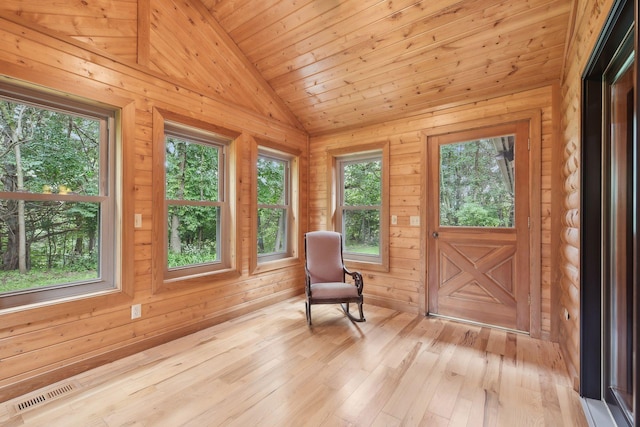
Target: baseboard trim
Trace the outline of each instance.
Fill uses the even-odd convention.
[[[370,304],[375,306],[387,308],[402,312],[414,314],[425,314],[419,312],[419,308],[408,303],[395,300],[391,300],[383,298],[377,296],[369,295],[365,293],[364,296],[364,308],[366,312],[366,304]]]

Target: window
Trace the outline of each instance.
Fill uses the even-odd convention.
[[[53,95],[2,84],[0,88],[0,308],[7,308],[118,289],[116,236],[119,228],[116,202],[118,194],[116,183],[115,111]]]
[[[368,146],[357,152],[347,152],[340,150],[330,152],[331,157],[335,202],[331,202],[335,208],[335,230],[342,233],[344,248],[343,255],[346,261],[367,263],[363,268],[381,269],[375,265],[382,266],[382,270],[386,270],[388,266],[388,172],[387,167],[388,149],[387,144],[377,144],[373,150]]]
[[[291,214],[290,195],[290,161],[275,154],[260,152],[257,161],[257,250],[259,262],[263,262],[286,257],[290,255],[290,245],[288,239]]]
[[[297,219],[299,206],[299,151],[268,141],[261,140],[260,142],[254,140],[251,152],[251,161],[255,166],[253,178],[255,185],[251,185],[252,197],[252,209],[256,214],[251,225],[251,240],[255,245],[250,257],[250,268],[253,273],[271,270],[288,266],[298,263],[299,227]]]
[[[165,247],[165,279],[175,279],[225,269],[230,266],[229,229],[229,206],[228,201],[226,151],[230,140],[217,134],[167,121],[164,131],[165,199],[164,225]]]

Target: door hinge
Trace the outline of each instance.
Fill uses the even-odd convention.
[[[531,296],[532,295],[528,294],[528,305],[531,305]]]
[[[528,217],[528,222],[527,220],[528,224],[528,228],[530,229],[531,224],[530,217]]]
[[[528,138],[528,151],[530,151],[530,138]]]

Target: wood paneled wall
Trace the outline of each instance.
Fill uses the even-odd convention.
[[[267,117],[294,124],[302,128],[289,110],[239,49],[201,2],[192,2],[181,0],[153,1],[150,13],[150,33],[149,38],[150,54],[149,67],[180,81],[196,83],[200,89]],[[215,56],[211,51],[211,46],[215,46]]]
[[[562,118],[562,139],[561,184],[563,208],[560,217],[562,222],[560,234],[559,308],[554,314],[558,325],[558,339],[569,371],[573,378],[575,389],[579,387],[580,357],[580,192],[580,168],[582,85],[581,76],[609,12],[614,2],[610,0],[577,0],[570,34],[568,40],[565,66],[562,81],[562,98],[561,102]],[[564,317],[565,307],[569,314],[569,320]]]
[[[26,22],[46,28],[117,56],[121,59],[135,63],[137,56],[138,0],[103,0],[93,1],[55,2],[48,0],[35,0],[31,1],[17,0],[4,0],[0,6],[0,15],[5,16],[11,15],[22,18]]]
[[[302,152],[300,170],[309,172],[301,175],[301,230],[327,228],[326,149],[388,140],[391,148],[390,181],[391,215],[398,215],[398,223],[390,228],[390,267],[388,272],[366,271],[366,301],[407,311],[425,312],[425,263],[423,228],[409,226],[409,216],[422,215],[421,185],[425,179],[423,131],[461,122],[538,108],[542,114],[541,217],[541,335],[558,339],[577,387],[579,367],[579,222],[580,76],[613,0],[574,0],[561,86],[549,86],[465,105],[457,105],[347,133],[336,133],[314,138],[309,145],[299,124],[246,62],[203,9],[181,0],[98,0],[90,2],[67,2],[4,0],[0,6],[0,74],[91,99],[128,107],[128,120],[134,121],[130,144],[132,180],[124,183],[132,211],[143,213],[143,228],[126,230],[123,245],[132,249],[131,294],[117,301],[91,299],[9,314],[0,314],[0,400],[202,326],[302,292],[302,265],[252,275],[248,269],[251,219],[247,160],[240,160],[238,203],[241,277],[160,295],[152,293],[151,279],[152,203],[152,108],[157,107],[233,129],[243,134],[236,142],[241,158],[247,157],[255,137],[290,145]],[[134,322],[129,319],[131,303],[143,303],[143,318]],[[570,312],[569,321],[562,316],[565,308]],[[211,23],[204,31],[198,23]],[[554,146],[554,135],[562,139]]]
[[[115,298],[90,298],[26,310],[0,313],[0,401],[89,368],[268,304],[303,293],[304,279],[302,262],[257,274],[250,273],[249,262],[251,248],[250,226],[256,215],[251,212],[251,175],[250,152],[256,140],[268,140],[300,153],[300,171],[307,171],[308,136],[284,115],[269,114],[279,102],[256,85],[256,76],[236,66],[223,37],[214,40],[198,39],[200,56],[229,62],[227,67],[235,67],[233,78],[221,81],[213,71],[208,79],[168,75],[161,68],[138,66],[131,50],[120,58],[118,49],[100,49],[83,39],[40,26],[55,21],[46,14],[72,13],[100,2],[55,3],[56,11],[44,8],[46,3],[53,7],[55,2],[8,2],[2,7],[16,6],[22,13],[4,12],[0,16],[0,75],[59,91],[125,108],[123,119],[125,163],[124,202],[126,206],[122,245],[132,259],[125,260],[126,292]],[[239,246],[238,277],[222,280],[216,278],[177,290],[153,293],[151,269],[152,243],[154,216],[160,207],[152,205],[153,145],[152,132],[154,108],[229,129],[240,135],[234,142],[239,159],[237,163],[237,242]],[[84,23],[92,29],[85,36],[102,32],[116,36],[125,30],[135,46],[135,25],[110,19],[110,11],[105,18],[85,21],[80,12],[72,22]],[[191,29],[190,16],[175,11],[166,25],[160,12],[154,15],[154,27],[166,29],[168,25]],[[299,224],[303,232],[307,227],[307,174],[301,172]],[[135,2],[108,0],[102,5],[127,17],[135,22]],[[179,5],[169,0],[153,1],[158,10],[186,9],[186,3]],[[173,55],[171,62],[178,69],[190,69],[191,59]],[[142,318],[131,321],[130,305],[142,303]],[[170,42],[185,47],[187,35],[176,31]],[[142,228],[133,229],[133,212],[142,213]],[[149,62],[155,63],[160,47],[151,52]],[[34,10],[31,16],[27,10],[32,4]],[[88,15],[102,15],[93,9]],[[175,50],[177,46],[164,46],[168,50]],[[305,323],[302,306],[300,321]]]
[[[390,215],[398,215],[398,225],[390,225],[390,253],[389,272],[365,271],[365,301],[405,311],[425,313],[425,279],[426,275],[425,232],[426,215],[421,186],[426,183],[425,157],[426,152],[424,132],[437,133],[439,129],[452,125],[461,126],[467,121],[470,127],[483,120],[500,123],[501,117],[533,110],[540,111],[542,119],[541,187],[531,187],[541,197],[541,260],[540,265],[541,309],[539,327],[542,337],[549,338],[551,330],[551,283],[550,279],[551,263],[550,255],[551,207],[551,169],[553,140],[554,136],[552,102],[555,84],[503,97],[437,110],[427,114],[365,128],[356,131],[312,137],[310,141],[310,161],[309,196],[310,212],[309,223],[310,229],[325,229],[331,226],[331,213],[327,207],[327,150],[353,145],[362,145],[375,142],[388,141],[390,145]],[[422,227],[409,226],[409,216],[420,216]]]

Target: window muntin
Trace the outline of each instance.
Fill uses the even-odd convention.
[[[275,154],[262,152],[258,154],[257,165],[257,244],[258,263],[288,257],[291,253],[290,244],[291,190],[291,162],[289,158]]]
[[[0,91],[0,245],[0,308],[14,307],[108,290],[116,289],[116,248],[115,235],[116,225],[115,150],[115,112],[110,110],[52,95],[3,85]]]
[[[382,187],[382,155],[378,153],[373,154],[369,153],[365,155],[354,155],[338,159],[337,163],[338,177],[338,187],[337,225],[343,234],[344,254],[345,259],[369,262],[382,262],[381,247]]]
[[[440,149],[440,226],[513,228],[515,223],[515,135],[506,135],[498,137],[486,138],[442,145]]]
[[[174,278],[227,268],[229,264],[228,250],[225,246],[228,230],[224,225],[228,220],[228,203],[226,199],[225,152],[229,141],[215,134],[173,123],[166,123],[165,128],[165,255],[165,278]]]

